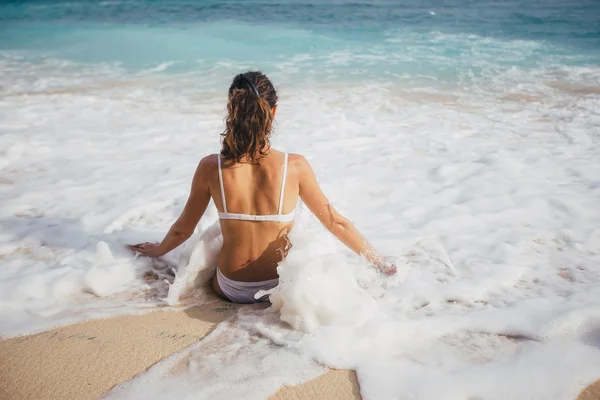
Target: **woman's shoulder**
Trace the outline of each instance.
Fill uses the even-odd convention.
[[[302,155],[298,153],[288,153],[288,162],[296,166],[301,166],[307,163],[308,163],[307,159]]]
[[[292,174],[296,175],[300,177],[312,171],[310,164],[306,157],[301,154],[295,153],[288,153],[288,168],[292,173]]]
[[[216,168],[218,164],[218,160],[219,154],[209,154],[201,159],[199,163],[200,168],[201,167],[208,168],[214,167]]]
[[[289,164],[297,170],[302,171],[306,169],[310,169],[310,164],[306,157],[301,154],[297,153],[289,153],[288,158],[289,156]]]
[[[280,160],[283,155],[286,154],[288,155],[288,168],[291,167],[301,167],[307,163],[309,163],[308,162],[304,156],[300,154],[281,151],[274,148],[271,149],[271,154],[275,153],[278,160],[279,159]],[[276,161],[279,162],[281,161]]]
[[[205,178],[211,175],[213,171],[215,171],[218,167],[218,154],[209,154],[200,160],[196,169],[195,177],[201,178]]]

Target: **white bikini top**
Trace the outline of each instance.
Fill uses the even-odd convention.
[[[276,215],[257,215],[233,213],[228,213],[227,208],[224,190],[223,179],[221,165],[221,158],[218,154],[218,167],[221,196],[224,212],[219,212],[218,214],[220,219],[255,221],[264,221],[287,222],[293,221],[295,214],[295,208],[290,214],[282,214],[282,210],[284,197],[287,171],[288,157],[288,153],[284,153],[284,157],[283,176],[280,194],[278,214]]]

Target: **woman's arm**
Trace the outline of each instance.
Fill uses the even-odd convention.
[[[379,270],[388,274],[392,274],[396,272],[395,265],[387,263],[376,251],[370,243],[365,239],[361,235],[351,222],[335,210],[323,193],[316,179],[316,177],[309,163],[303,156],[300,156],[300,166],[299,193],[302,200],[325,227],[349,248],[359,255],[363,255],[367,260],[375,265]]]
[[[127,246],[132,250],[147,256],[154,257],[162,256],[180,245],[192,235],[200,219],[206,210],[211,198],[208,182],[209,166],[208,156],[200,161],[193,178],[190,194],[185,206],[180,216],[172,226],[163,240],[160,244],[152,243],[145,243]]]

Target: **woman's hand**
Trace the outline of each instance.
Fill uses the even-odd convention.
[[[203,158],[199,164],[193,179],[190,194],[181,215],[171,228],[161,243],[143,243],[126,246],[131,250],[139,254],[150,257],[159,257],[169,252],[180,245],[190,237],[191,237],[200,219],[204,213],[210,201],[210,192],[208,184],[210,174],[214,171],[213,167],[216,168],[217,161],[216,156],[212,155]]]
[[[393,261],[394,257],[384,257],[377,253],[372,247],[362,254],[365,258],[371,265],[374,268],[379,272],[389,276],[391,276],[397,273],[397,268],[395,262]],[[368,242],[364,241],[369,245]]]
[[[375,266],[381,272],[389,276],[396,274],[397,270],[396,264],[388,262],[385,262]]]
[[[134,245],[128,245],[127,247],[131,250],[142,255],[150,257],[158,257],[162,255],[159,251],[159,243],[151,243],[147,242],[143,243]]]

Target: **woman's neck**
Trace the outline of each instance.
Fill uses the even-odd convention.
[[[257,164],[257,162],[253,160],[259,160],[265,156],[262,154],[269,154],[271,150],[271,146],[267,146],[262,153],[258,151],[255,153],[255,157],[249,157],[248,154],[244,154],[240,159],[239,163]]]

